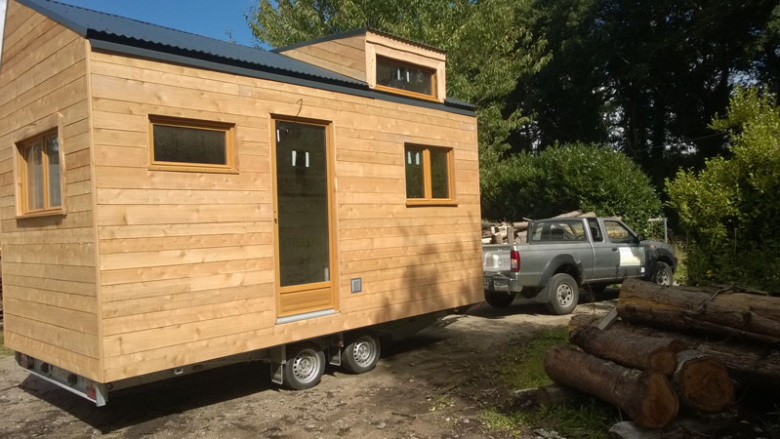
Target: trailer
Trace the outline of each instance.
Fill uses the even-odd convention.
[[[445,52],[372,29],[359,29],[268,52],[47,0],[8,0],[0,72],[0,235],[6,346],[16,351],[18,363],[34,374],[104,406],[112,390],[202,370],[235,361],[270,360],[273,381],[299,390],[318,384],[327,362],[358,374],[372,369],[379,357],[381,335],[396,335],[443,312],[482,301],[482,289],[477,124],[473,106],[446,97]]]

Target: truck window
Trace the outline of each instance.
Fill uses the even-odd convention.
[[[588,218],[588,224],[592,236],[593,242],[603,242],[603,237],[596,218]]]
[[[547,221],[535,222],[532,227],[531,241],[586,241],[584,226],[581,220],[565,220],[555,221],[545,220]]]
[[[614,243],[627,243],[636,241],[636,237],[622,224],[618,222],[614,221],[604,221],[605,229],[610,241]]]

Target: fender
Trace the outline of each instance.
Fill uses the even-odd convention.
[[[557,272],[559,268],[566,265],[570,265],[575,267],[575,273],[571,273],[579,285],[584,281],[581,261],[577,261],[571,254],[563,254],[561,255],[557,255],[546,264],[539,282],[540,292],[536,297],[536,301],[540,303],[547,303],[550,299],[549,294],[551,293],[544,287],[546,287],[551,277]]]
[[[663,247],[656,247],[647,252],[646,268],[645,279],[651,279],[656,269],[656,264],[660,259],[671,261],[671,264],[673,272],[677,271],[678,260],[674,253]]]

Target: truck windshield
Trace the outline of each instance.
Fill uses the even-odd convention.
[[[584,226],[581,219],[562,219],[558,220],[549,220],[534,222],[529,234],[530,241],[586,241]]]

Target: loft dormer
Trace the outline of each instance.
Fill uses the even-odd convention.
[[[446,56],[445,52],[417,42],[407,40],[374,30],[362,29],[328,36],[302,43],[274,50],[286,56],[318,66],[367,83],[369,88],[384,92],[439,102],[444,102],[446,98],[446,78],[445,74]]]

